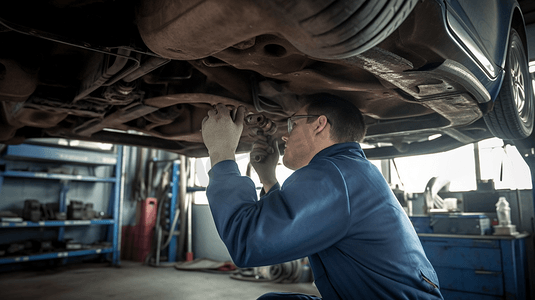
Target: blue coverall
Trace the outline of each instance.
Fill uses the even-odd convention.
[[[442,299],[436,274],[426,256],[411,222],[378,169],[368,161],[358,143],[342,143],[323,149],[304,167],[295,171],[280,188],[278,184],[258,200],[254,183],[249,177],[241,176],[236,163],[230,160],[219,162],[209,172],[210,178],[207,195],[217,229],[235,264],[240,267],[266,266],[286,262],[308,256],[318,290],[324,299]]]

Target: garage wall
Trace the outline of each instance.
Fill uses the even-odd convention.
[[[138,147],[133,147],[125,146],[124,149],[126,172],[124,195],[122,221],[122,225],[135,225],[136,219],[136,212],[137,200],[134,191],[139,185],[139,182],[137,182],[136,177],[138,170],[137,166],[138,158],[142,154]],[[180,158],[178,154],[165,151],[146,149],[146,153],[142,158],[143,165],[141,167],[142,178],[148,178],[148,172],[146,169],[148,162],[154,157],[160,160],[176,160]],[[148,196],[154,197],[154,192]]]
[[[207,258],[218,261],[230,261],[232,260],[224,244],[221,240],[218,234],[208,205],[201,204],[199,205],[193,205],[192,212],[193,250],[194,254],[194,258]],[[123,208],[123,226],[130,225],[135,225],[136,219],[136,208],[137,202],[133,191],[135,186],[139,184],[136,180],[137,167],[136,166],[140,152],[137,147],[125,147],[124,152],[126,164],[126,173]],[[173,153],[162,151],[157,151],[150,154],[143,160],[145,164],[154,155],[162,160],[168,160],[179,159],[178,155]],[[147,171],[142,168],[144,175]]]
[[[125,175],[126,173],[125,181],[124,196],[123,204],[122,221],[122,225],[135,225],[136,203],[134,198],[133,200],[133,186],[135,181],[136,173],[136,163],[138,155],[137,154],[137,147],[124,146],[123,151],[125,158]]]
[[[193,247],[194,258],[208,258],[213,260],[225,262],[228,261],[232,261],[229,253],[226,247],[217,232],[213,218],[210,209],[209,205],[193,205],[192,214]]]

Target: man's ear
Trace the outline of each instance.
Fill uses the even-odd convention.
[[[317,134],[318,134],[324,131],[328,123],[327,121],[327,117],[323,115],[322,115],[316,120],[315,125],[316,125],[315,128],[314,133]]]

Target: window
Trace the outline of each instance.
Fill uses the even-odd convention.
[[[200,186],[206,187],[209,181],[208,172],[211,167],[209,158],[198,158],[195,163],[196,168],[195,185]],[[276,174],[277,178],[281,184],[294,172],[286,167],[282,164],[282,156],[281,156],[276,170]],[[236,155],[236,162],[241,173],[244,177],[247,173],[247,166],[249,162],[249,154],[247,153],[245,154],[240,154]],[[205,192],[197,192],[195,196],[195,204],[208,204],[208,201],[206,197]],[[251,168],[251,178],[255,184],[259,193],[262,186],[258,176],[254,170],[254,168]]]
[[[392,186],[398,185],[402,189],[410,193],[423,193],[428,182],[433,177],[443,177],[451,181],[449,191],[465,191],[476,190],[476,169],[474,145],[470,144],[459,148],[445,152],[433,154],[396,158],[390,161],[390,177]],[[502,140],[495,138],[479,142],[480,173],[482,180],[494,179],[495,189],[531,189],[531,174],[529,168],[516,148],[510,145],[505,146]],[[209,158],[201,158],[196,160],[196,185],[206,187],[208,183],[208,172],[211,168]],[[294,172],[283,165],[281,156],[277,170],[277,178],[281,184]],[[242,175],[246,174],[250,154],[241,154],[236,156],[236,161]],[[195,198],[195,204],[208,204],[205,193],[197,192]],[[255,171],[251,168],[251,177],[259,192],[262,186]],[[381,160],[376,160],[370,161],[381,171]]]
[[[474,151],[474,145],[470,144],[447,152],[409,157],[396,158],[390,163],[392,184],[397,184],[408,192],[416,193],[423,192],[428,181],[433,177],[442,177],[451,180],[450,191],[463,191],[476,190],[476,167]],[[531,189],[531,174],[529,168],[515,147],[510,145],[505,146],[502,140],[495,138],[479,142],[479,155],[481,179],[485,180],[490,179],[494,180],[496,189]]]

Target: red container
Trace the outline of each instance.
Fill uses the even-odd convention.
[[[146,256],[150,253],[152,241],[154,234],[154,228],[156,223],[157,207],[157,199],[153,198],[148,198],[143,201],[139,202],[137,208],[136,226],[123,226],[122,239],[122,258],[125,260],[131,260],[141,262],[145,260]]]
[[[140,219],[136,222],[136,226],[139,228],[137,232],[138,234],[145,235],[152,233],[155,226],[157,211],[157,199],[153,198],[148,198],[140,203],[141,207],[140,208]]]
[[[157,212],[157,199],[153,198],[148,198],[140,203],[140,216],[139,220],[136,225],[134,233],[134,243],[133,260],[143,262],[148,254],[150,253],[152,240],[153,238]]]

